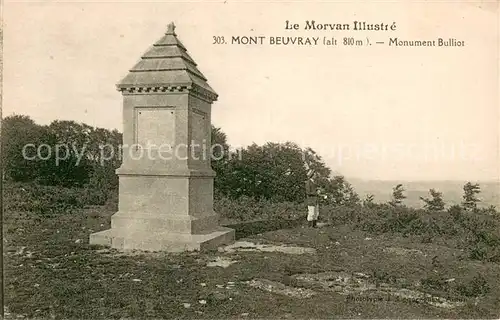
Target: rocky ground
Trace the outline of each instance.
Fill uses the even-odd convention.
[[[9,213],[6,218],[4,246],[6,319],[47,318],[76,318],[80,319],[121,318],[417,318],[498,318],[500,307],[500,264],[470,261],[465,254],[446,241],[424,244],[417,239],[390,234],[376,235],[355,231],[348,227],[330,227],[326,225],[314,229],[295,224],[279,230],[263,232],[257,227],[253,230],[247,226],[236,243],[213,252],[172,254],[161,253],[121,252],[87,244],[89,233],[109,228],[109,213],[96,206],[70,215],[40,219],[21,213]]]

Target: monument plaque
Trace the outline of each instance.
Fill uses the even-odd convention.
[[[206,156],[206,152],[203,152],[203,147],[208,142],[204,141],[209,133],[206,118],[206,114],[200,111],[193,110],[191,114],[192,129],[191,134],[191,140],[193,144],[193,160],[198,161],[209,160],[203,157],[205,153]]]
[[[166,107],[150,108],[144,107],[146,108],[136,108],[136,124],[135,128],[137,137],[136,142],[138,145],[144,148],[159,148],[163,146],[173,146],[175,142],[175,134],[174,130],[175,126],[175,112],[173,107]]]
[[[140,60],[117,86],[123,97],[123,162],[117,173],[119,177],[119,209],[111,218],[111,229],[91,234],[89,243],[104,245],[119,249],[136,249],[150,251],[169,251],[173,252],[213,248],[231,242],[234,238],[234,230],[218,226],[218,216],[213,209],[213,178],[215,174],[211,167],[210,155],[211,135],[210,129],[211,105],[218,97],[176,36],[175,26],[171,23],[166,34],[145,53]],[[168,158],[161,152],[147,152],[161,147],[162,151],[171,150]]]

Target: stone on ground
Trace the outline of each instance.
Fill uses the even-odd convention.
[[[312,254],[316,253],[316,249],[312,248],[293,246],[278,245],[262,244],[256,244],[252,242],[246,241],[238,241],[228,246],[220,247],[219,250],[221,252],[226,252],[230,253],[238,251],[276,252],[278,252],[289,254]]]
[[[273,293],[301,299],[308,298],[312,297],[316,293],[312,290],[303,288],[298,288],[287,286],[281,283],[265,279],[255,279],[248,282],[249,286]]]

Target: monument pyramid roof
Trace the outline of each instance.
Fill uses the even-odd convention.
[[[217,96],[216,92],[209,86],[205,77],[197,67],[197,65],[188,53],[185,47],[177,37],[174,23],[169,23],[167,31],[163,37],[144,53],[139,61],[117,85],[119,91],[139,92],[146,91],[170,91],[182,89],[193,90],[197,91],[207,96],[213,100],[216,100]]]

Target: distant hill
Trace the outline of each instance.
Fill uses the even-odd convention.
[[[365,180],[346,177],[347,181],[352,184],[356,191],[362,198],[367,194],[373,194],[376,202],[380,203],[390,201],[393,187],[400,183],[405,187],[407,199],[405,199],[405,204],[412,207],[419,208],[423,206],[423,203],[419,197],[429,197],[429,189],[433,188],[438,191],[443,193],[443,198],[448,207],[453,204],[460,204],[462,200],[463,190],[463,185],[468,181],[393,181],[371,180]],[[500,181],[476,181],[478,182],[470,181],[473,183],[479,183],[481,190],[479,197],[482,201],[481,206],[488,206],[493,205],[500,209]]]

